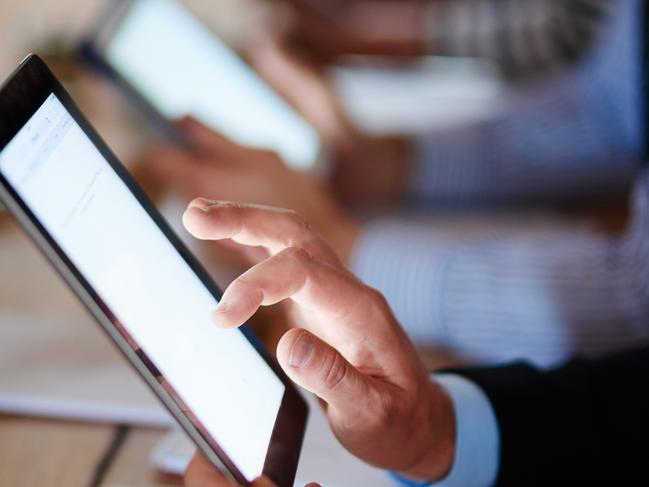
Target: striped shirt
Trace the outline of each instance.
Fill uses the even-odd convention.
[[[599,33],[601,25],[607,16],[612,0],[437,0],[429,2],[427,15],[428,25],[427,29],[431,52],[435,54],[489,58],[497,62],[504,72],[515,77],[519,77],[547,71],[573,62],[586,52]]]
[[[383,292],[409,335],[418,343],[444,346],[461,355],[490,362],[498,362],[526,358],[541,366],[552,366],[576,354],[593,354],[623,348],[649,339],[649,172],[636,179],[633,224],[623,238],[610,238],[585,229],[548,227],[528,233],[502,224],[470,235],[396,221],[380,221],[369,224],[357,245],[350,266],[367,283]],[[576,190],[583,180],[613,186],[617,180],[611,175],[634,170],[643,148],[642,100],[639,93],[641,44],[637,27],[639,0],[620,0],[621,9],[609,34],[610,38],[578,74],[562,81],[556,89],[563,94],[544,104],[522,112],[520,120],[513,114],[463,135],[437,139],[441,147],[426,140],[425,145],[431,166],[419,174],[418,190],[428,196],[438,196],[493,199],[528,192],[554,196]],[[552,118],[557,110],[560,115],[574,114],[570,121]],[[432,162],[440,162],[441,168],[432,168]],[[555,109],[545,114],[542,107]]]
[[[422,136],[415,141],[416,160],[410,190],[414,199],[437,203],[449,200],[479,201],[569,198],[587,192],[611,192],[617,189],[627,190],[644,152],[644,121],[642,83],[642,56],[643,46],[641,0],[619,0],[592,52],[573,69],[550,80],[541,86],[527,89],[491,120],[462,129]]]
[[[555,365],[576,354],[596,354],[624,348],[642,341],[649,341],[649,172],[639,178],[634,195],[634,217],[632,226],[623,238],[610,238],[589,230],[547,226],[527,232],[496,224],[489,229],[465,236],[453,231],[394,221],[371,223],[355,250],[350,266],[359,277],[385,294],[402,325],[416,343],[445,347],[460,355],[492,363],[525,358],[541,366]]]

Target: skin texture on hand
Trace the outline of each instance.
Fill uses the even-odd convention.
[[[229,285],[212,316],[216,325],[227,328],[240,326],[254,314],[259,307],[284,302],[290,307],[295,327],[282,336],[277,349],[277,358],[282,368],[293,381],[315,394],[323,401],[331,428],[342,445],[353,454],[368,463],[422,480],[442,479],[450,471],[455,447],[454,414],[450,400],[443,390],[431,381],[417,354],[380,293],[366,286],[344,267],[334,251],[293,211],[218,202],[200,198],[192,202],[184,215],[184,224],[190,233],[202,240],[227,240],[243,248],[253,247],[257,251],[250,261],[252,267]]]

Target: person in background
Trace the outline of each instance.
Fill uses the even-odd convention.
[[[255,258],[245,251],[252,267],[230,284],[212,315],[215,326],[230,328],[240,326],[261,307],[285,302],[293,317],[294,327],[282,336],[276,353],[280,366],[294,382],[321,398],[330,425],[338,440],[349,452],[368,463],[392,472],[403,485],[460,487],[570,485],[645,485],[649,479],[646,467],[646,437],[649,432],[649,349],[645,348],[591,362],[577,361],[551,372],[542,373],[522,363],[494,368],[462,369],[430,377],[382,295],[367,286],[345,268],[332,249],[294,212],[251,205],[233,204],[198,198],[191,202],[182,219],[190,234],[202,240],[227,241],[232,248],[255,250]],[[212,487],[233,486],[199,455],[187,471],[187,487]],[[649,174],[643,176],[644,201],[649,201]],[[649,273],[641,273],[646,304]],[[644,239],[642,249],[634,249],[647,257],[648,239]],[[254,486],[272,486],[272,482],[263,478]],[[641,222],[645,232],[649,227],[649,218]]]
[[[288,6],[293,18],[288,33],[293,43],[323,60],[330,61],[340,56],[352,54],[384,56],[410,56],[431,55],[476,57],[492,60],[506,74],[518,80],[543,76],[571,65],[587,53],[599,35],[614,2],[609,0],[368,0],[275,0]]]
[[[253,66],[317,128],[326,146],[333,151],[334,169],[332,187],[337,197],[346,204],[368,206],[398,201],[438,207],[442,205],[509,204],[552,202],[614,195],[627,191],[644,153],[642,94],[639,89],[642,76],[642,2],[638,0],[615,1],[598,17],[597,34],[584,50],[578,61],[507,97],[509,101],[491,119],[458,129],[444,130],[403,140],[370,137],[361,133],[347,120],[334,95],[311,70],[266,41],[252,55]],[[451,6],[488,4],[497,12],[499,7],[524,10],[523,6],[560,4],[576,18],[592,19],[578,7],[585,2],[499,2],[448,2]],[[507,45],[508,36],[493,30],[491,42],[484,40],[479,45]],[[515,16],[503,14],[500,18],[505,26]],[[512,47],[525,51],[526,42],[517,42]],[[552,24],[560,32],[562,23]],[[466,35],[471,31],[462,28],[460,32]]]
[[[646,180],[637,180],[633,222],[623,238],[608,237],[589,231],[550,228],[528,235],[499,228],[468,237],[427,230],[419,224],[382,220],[361,224],[339,206],[321,186],[306,175],[289,171],[274,154],[237,146],[188,119],[179,125],[200,149],[190,154],[171,147],[158,147],[149,154],[151,171],[188,195],[209,194],[221,199],[251,202],[294,209],[301,212],[332,244],[341,258],[363,281],[384,293],[410,337],[419,344],[442,346],[459,355],[493,363],[524,357],[543,367],[552,366],[576,354],[597,354],[649,340],[648,312],[644,290],[648,260],[642,243],[647,230]],[[493,201],[503,197],[545,196],[553,200],[567,193],[583,194],[584,187],[596,180],[603,190],[612,191],[621,174],[631,179],[644,146],[641,85],[641,4],[636,0],[621,0],[595,53],[583,65],[548,92],[555,109],[575,114],[584,131],[577,135],[534,104],[487,124],[440,137],[435,144],[427,138],[421,151],[426,159],[413,183],[418,194]],[[362,175],[367,180],[384,170],[370,164]]]

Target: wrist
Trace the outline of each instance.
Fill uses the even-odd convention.
[[[402,476],[417,480],[436,482],[448,476],[453,466],[456,447],[456,436],[455,413],[452,399],[445,389],[436,383],[432,381],[428,388],[427,400],[428,408],[428,422],[426,426],[428,434],[418,450],[418,454],[411,465],[397,473]]]

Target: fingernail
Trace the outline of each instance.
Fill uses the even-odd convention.
[[[296,340],[291,350],[289,358],[289,366],[299,369],[302,368],[307,364],[313,353],[314,345],[313,339],[309,333],[303,332]]]
[[[217,305],[214,311],[214,314],[222,314],[228,311],[228,305],[226,302],[222,301],[220,301]]]
[[[190,204],[187,209],[187,211],[194,210],[198,210],[207,213],[209,210],[209,206],[200,206],[197,204]]]

